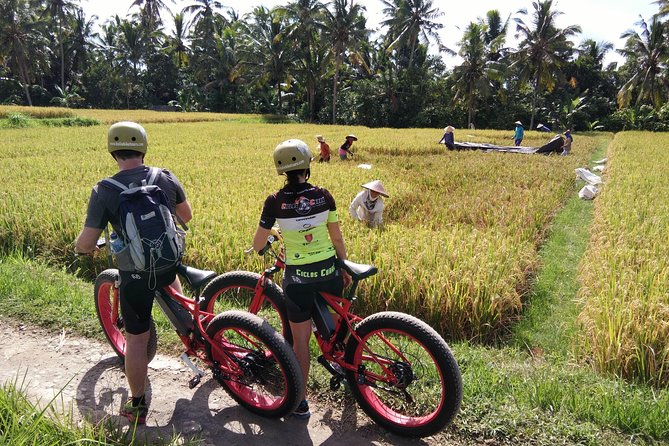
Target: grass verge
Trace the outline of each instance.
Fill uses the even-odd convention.
[[[33,403],[26,393],[25,388],[26,383],[17,377],[14,381],[5,383],[0,386],[0,445],[108,445],[121,446],[137,444],[138,439],[136,428],[126,429],[108,419],[94,425],[88,422],[75,422],[69,414],[64,415],[57,410],[59,394],[55,396],[52,400],[43,405]],[[158,444],[165,446],[172,445],[193,445],[201,443],[196,440],[187,440],[175,434],[171,439],[161,440]]]

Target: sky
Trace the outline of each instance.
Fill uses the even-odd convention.
[[[620,39],[621,34],[630,29],[638,29],[635,25],[641,15],[647,22],[659,8],[652,0],[554,0],[554,8],[563,13],[558,19],[558,26],[580,25],[583,32],[574,39],[576,46],[586,38],[613,43],[614,48],[623,48],[625,39]],[[456,51],[464,30],[469,23],[485,16],[486,12],[491,9],[498,9],[502,17],[517,17],[518,9],[526,9],[530,15],[533,9],[531,0],[507,0],[503,2],[496,0],[468,0],[456,6],[456,2],[445,0],[432,0],[432,4],[445,14],[437,21],[444,25],[440,35],[443,44]],[[98,24],[115,15],[125,17],[133,0],[81,0],[80,4],[88,16],[94,15],[98,16]],[[257,6],[263,5],[269,8],[287,3],[287,0],[220,0],[223,5],[231,7],[243,15]],[[384,6],[381,0],[356,0],[366,7],[367,24],[370,29],[379,29],[379,24],[384,18],[382,11]],[[187,0],[163,0],[175,13],[194,2]],[[446,66],[453,67],[460,62],[461,58],[443,55]],[[507,46],[516,47],[516,40],[512,37],[515,33],[515,24],[511,23]],[[622,57],[612,51],[605,60],[605,64],[612,62],[622,62]],[[526,16],[524,20],[529,23],[530,18]]]

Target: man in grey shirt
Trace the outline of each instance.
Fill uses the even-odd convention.
[[[180,292],[181,288],[174,270],[149,279],[150,272],[121,271],[119,290],[121,311],[126,332],[125,370],[132,397],[120,412],[133,423],[144,424],[148,410],[148,406],[145,399],[145,385],[148,369],[147,349],[149,340],[151,313],[155,289],[172,283]],[[147,151],[148,141],[144,128],[135,122],[120,122],[111,126],[108,132],[108,150],[118,165],[120,171],[111,178],[128,187],[132,183],[139,184],[148,177],[151,169],[144,165],[144,157]],[[90,254],[100,249],[95,244],[109,222],[117,234],[122,234],[119,211],[119,191],[100,182],[94,186],[89,200],[86,221],[75,243],[75,251],[80,254]],[[163,168],[155,182],[165,193],[168,198],[170,211],[186,224],[192,217],[192,210],[181,185],[175,176]]]

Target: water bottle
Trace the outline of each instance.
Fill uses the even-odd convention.
[[[110,244],[112,253],[117,253],[121,251],[124,247],[124,243],[122,239],[118,237],[118,235],[114,232],[113,231],[110,235]]]

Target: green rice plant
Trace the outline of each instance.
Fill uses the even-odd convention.
[[[360,138],[354,145],[355,159],[312,165],[312,183],[329,189],[335,198],[350,259],[377,265],[381,273],[363,284],[357,306],[362,314],[387,309],[404,310],[421,317],[450,338],[494,341],[519,316],[527,288],[538,265],[537,250],[556,211],[575,190],[573,169],[585,163],[601,140],[579,135],[571,157],[493,153],[478,151],[452,152],[437,144],[442,132],[438,129],[376,129],[300,124],[268,124],[238,121],[239,117],[223,120],[215,122],[145,124],[150,142],[147,164],[168,167],[183,182],[194,210],[185,262],[221,272],[236,269],[259,271],[266,265],[261,258],[244,254],[252,239],[265,198],[284,184],[273,168],[271,153],[277,143],[288,138],[300,138],[316,149],[315,134],[323,134],[334,151],[351,131]],[[97,127],[43,128],[36,131],[15,131],[8,140],[0,142],[0,182],[8,186],[0,190],[0,252],[16,250],[60,264],[73,262],[72,244],[82,225],[91,187],[102,178],[117,170],[106,149],[106,129]],[[384,228],[371,230],[348,217],[347,206],[365,182],[381,178],[389,192]],[[457,136],[507,142],[511,132],[464,131]],[[101,122],[122,117],[113,111],[93,111]],[[142,122],[170,113],[137,112],[136,119]],[[549,138],[536,132],[528,132],[528,143],[545,143]],[[356,167],[360,163],[371,165],[371,170]]]
[[[47,118],[39,120],[39,124],[49,127],[57,127],[61,126],[68,127],[93,126],[102,124],[97,120],[92,118],[76,117],[69,117],[67,118]]]
[[[16,128],[24,128],[30,126],[30,118],[22,113],[13,113],[7,116],[7,123],[9,127]]]
[[[669,142],[667,135],[634,132],[618,134],[609,149],[605,185],[597,201],[590,245],[581,264],[581,296],[584,307],[579,318],[583,328],[582,353],[598,370],[659,385],[667,385],[669,381],[669,259],[666,254],[669,204],[666,199],[666,192],[669,187],[669,156],[664,149]]]

